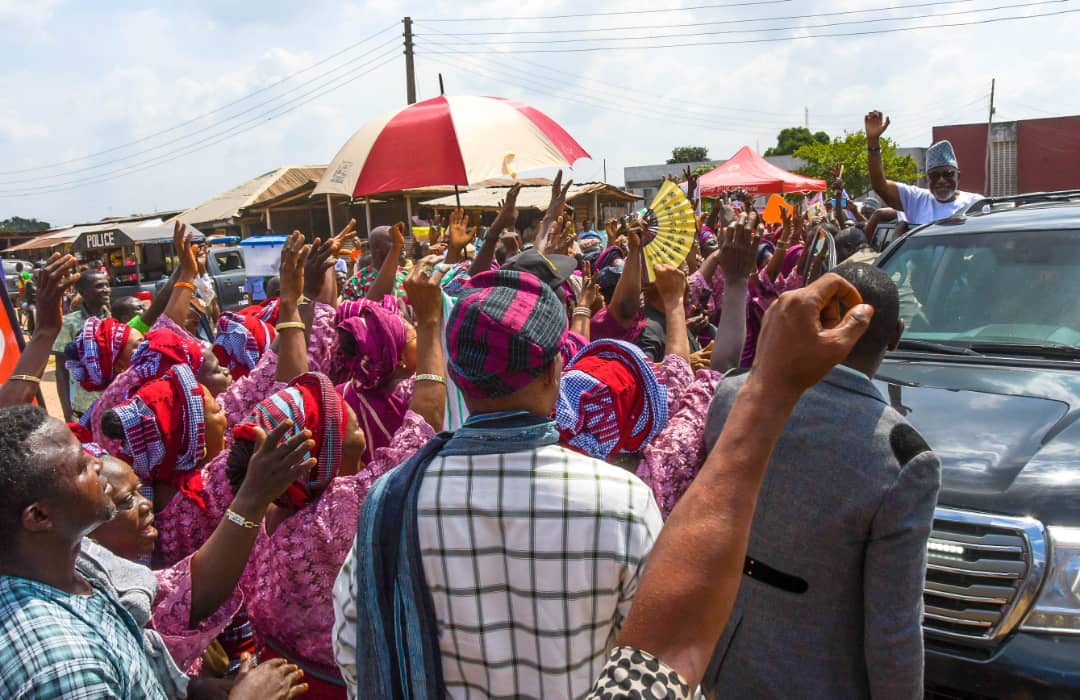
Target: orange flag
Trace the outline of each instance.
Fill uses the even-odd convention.
[[[782,223],[781,210],[786,210],[788,214],[793,213],[794,207],[786,202],[783,197],[777,194],[772,194],[768,200],[766,206],[762,214],[762,218],[766,223],[775,224]]]

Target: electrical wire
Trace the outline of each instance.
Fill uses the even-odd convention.
[[[81,168],[60,173],[4,180],[0,180],[0,185],[45,181],[98,170],[106,166],[138,158],[193,138],[205,137],[207,131],[216,129],[238,118],[272,104],[294,92],[322,80],[365,57],[400,41],[398,37],[391,37],[389,40],[337,67],[284,93],[255,104],[220,121],[203,128],[199,131],[183,135],[139,151]],[[328,84],[337,78],[327,81]],[[270,107],[271,112],[276,107]]]
[[[970,3],[977,0],[937,0],[930,2],[863,9],[799,15],[792,15],[749,18],[735,18],[717,21],[709,21],[663,25],[645,25],[574,29],[568,28],[533,30],[517,30],[474,32],[455,32],[454,36],[460,37],[469,36],[519,35],[526,34],[556,34],[561,35],[630,30],[655,30],[738,24],[766,21],[801,19],[808,19],[901,10],[946,5],[956,5]],[[431,20],[414,20],[417,24]]]
[[[718,3],[670,8],[658,8],[650,9],[553,15],[516,17],[466,17],[444,18],[419,18],[415,21],[430,22],[469,22],[492,21],[527,21],[612,16],[634,15],[675,12],[708,9],[722,9],[751,6],[783,4],[792,0],[751,0],[742,2],[728,3]]]
[[[469,44],[472,49],[466,51],[434,52],[441,53],[471,54],[484,53],[495,55],[515,56],[524,53],[558,53],[562,54],[604,51],[627,51],[654,50],[671,48],[708,47],[731,45],[747,45],[793,41],[817,38],[848,38],[856,36],[864,36],[972,26],[1054,17],[1079,13],[1080,9],[1070,9],[1047,13],[1028,15],[1004,17],[926,26],[908,27],[825,34],[811,34],[799,36],[764,38],[747,40],[674,43],[654,45],[591,47],[580,48],[530,49],[519,49],[512,51],[485,51],[487,44]]]
[[[517,46],[529,44],[552,44],[579,43],[583,41],[602,42],[632,41],[742,34],[749,32],[761,33],[828,28],[852,25],[862,25],[881,22],[894,22],[913,21],[972,14],[1065,3],[1071,0],[1044,0],[1040,2],[1025,2],[1000,6],[924,15],[859,19],[835,22],[749,29],[729,29],[689,33],[659,34],[651,33],[646,35],[601,37],[588,39],[576,38],[505,40],[489,41],[481,45],[485,47],[494,46]],[[424,35],[418,33],[413,35],[419,37]]]
[[[152,133],[131,141],[96,152],[66,160],[16,170],[0,171],[0,175],[18,174],[57,167],[91,159],[142,143],[192,124],[209,116],[219,113],[256,95],[261,94],[319,66],[372,40],[397,26],[400,22],[396,22],[330,55],[311,65],[296,71],[270,84],[260,88],[211,110],[168,128]]]
[[[268,114],[235,126],[229,131],[211,138],[208,142],[195,144],[190,147],[162,155],[143,163],[135,164],[89,179],[84,179],[21,191],[0,190],[0,198],[22,197],[66,191],[109,181],[155,167],[162,164],[206,149],[257,128],[266,123],[290,113],[323,96],[348,85],[395,60],[399,54],[396,48],[371,61],[382,60],[378,63],[332,86],[322,86],[324,89],[307,99],[290,101],[298,103],[281,110],[285,105],[280,105],[276,113]]]
[[[560,74],[576,80],[618,90],[620,98],[628,94],[641,95],[641,90],[636,87],[604,80],[600,80],[584,75],[579,71],[573,72],[537,62],[521,56],[515,56],[514,62],[534,67],[539,70]],[[718,113],[731,112],[739,114],[757,114],[783,118],[790,123],[798,123],[798,119],[792,119],[796,114],[775,112],[743,107],[733,107],[696,101],[680,96],[679,103],[688,109],[696,108],[707,111],[710,118]],[[851,115],[825,112],[812,110],[817,117],[847,119]],[[900,115],[908,114],[921,116],[926,111],[922,109],[902,110],[891,112]],[[457,40],[457,35],[441,31],[432,27],[429,30],[449,39]],[[656,102],[662,103],[670,99],[666,97],[644,96]],[[977,96],[976,101],[988,98],[988,94]],[[444,48],[457,48],[444,43],[438,45]]]
[[[709,113],[702,113],[686,108],[688,101],[680,95],[677,99],[644,94],[638,89],[609,84],[602,81],[591,81],[601,87],[595,88],[568,88],[563,80],[555,76],[537,74],[544,71],[562,73],[579,78],[581,74],[572,74],[537,63],[522,59],[523,62],[536,68],[528,73],[520,72],[519,79],[547,82],[543,87],[565,93],[572,91],[575,95],[584,92],[587,96],[608,95],[610,100],[618,100],[620,107],[625,100],[647,101],[652,112],[676,121],[681,120],[695,126],[714,128],[717,122],[717,111],[708,106]],[[737,119],[723,117],[724,123],[741,123],[752,129],[771,129],[775,131],[799,124],[802,115],[774,113],[780,117],[791,117],[782,121],[746,119],[741,113],[755,111],[733,108],[722,108],[740,115]],[[984,101],[989,97],[987,93],[977,96],[971,101],[956,107],[944,108],[944,112],[959,111],[976,102]],[[505,71],[515,70],[510,63],[499,67]],[[924,115],[926,110],[919,109],[911,112]],[[678,107],[665,107],[677,103]],[[847,119],[852,115],[842,115]]]

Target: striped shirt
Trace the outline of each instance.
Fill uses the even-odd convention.
[[[439,629],[444,681],[449,697],[577,698],[586,696],[605,664],[605,656],[628,613],[644,562],[661,527],[661,515],[648,487],[630,472],[555,445],[512,454],[437,457],[427,470],[419,493],[419,531],[425,577],[432,596]],[[335,584],[334,653],[353,697],[365,697],[356,687],[356,578],[353,548]]]

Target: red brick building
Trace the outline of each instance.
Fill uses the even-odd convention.
[[[991,163],[991,184],[989,192],[984,192],[987,131],[986,123],[933,127],[933,141],[948,139],[955,148],[961,171],[961,189],[998,196],[1020,193],[1080,188],[1080,115],[997,123],[993,125]]]

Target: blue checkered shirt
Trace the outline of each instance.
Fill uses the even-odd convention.
[[[62,698],[67,699],[166,699],[165,695],[143,650],[141,629],[104,586],[95,586],[92,595],[70,594],[42,583],[18,577],[0,576],[0,697],[18,699]]]

